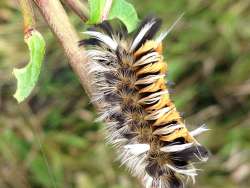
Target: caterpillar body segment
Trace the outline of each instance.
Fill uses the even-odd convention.
[[[204,126],[190,132],[186,127],[182,118],[170,98],[169,91],[166,80],[167,65],[163,57],[162,40],[168,33],[163,33],[156,37],[155,36],[161,25],[161,20],[156,18],[149,18],[144,20],[135,35],[131,38],[124,30],[118,31],[114,31],[108,22],[104,22],[91,31],[84,32],[90,38],[80,41],[80,44],[88,46],[87,54],[89,59],[87,66],[90,78],[95,90],[92,96],[92,100],[96,102],[101,106],[99,119],[104,120],[107,125],[106,129],[108,142],[112,144],[117,148],[122,164],[126,165],[134,175],[142,179],[146,188],[175,188],[184,187],[183,180],[187,177],[191,177],[194,181],[197,171],[193,163],[197,161],[206,161],[208,157],[208,152],[194,137],[207,130]]]

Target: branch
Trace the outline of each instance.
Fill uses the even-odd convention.
[[[83,48],[78,47],[78,43],[79,39],[75,30],[72,26],[66,13],[61,3],[57,0],[33,0],[36,4],[50,28],[58,39],[62,46],[66,55],[69,59],[69,63],[79,78],[81,83],[88,95],[90,95],[91,91],[91,87],[88,81],[87,72],[86,67],[87,57]]]
[[[83,3],[79,0],[64,0],[64,3],[68,5],[85,23],[88,19],[89,12],[87,8],[84,3]]]

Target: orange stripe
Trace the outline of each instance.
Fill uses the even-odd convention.
[[[179,129],[168,135],[166,135],[160,136],[160,140],[165,141],[172,141],[177,138],[182,137],[184,138],[186,142],[194,142],[195,140],[189,133],[184,124],[179,113],[176,109],[175,105],[171,102],[169,95],[170,94],[164,94],[157,103],[150,106],[145,109],[148,114],[152,113],[165,107],[170,107],[172,110],[164,114],[154,122],[153,126],[155,127],[170,123],[170,122],[177,121],[179,125],[180,124],[183,125],[183,128]],[[161,74],[165,74],[167,70],[167,64],[163,61],[163,57],[161,60],[155,63],[152,63],[144,66],[136,72],[137,76],[149,73],[154,73],[158,72]],[[165,90],[167,89],[164,78],[160,78],[153,83],[144,87],[139,90],[139,93],[152,93]],[[137,57],[143,53],[144,53],[152,49],[153,49],[160,54],[162,54],[162,43],[158,44],[158,43],[152,40],[149,40],[133,54],[135,55],[133,56]]]

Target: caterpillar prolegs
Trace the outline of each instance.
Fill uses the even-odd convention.
[[[157,18],[147,18],[142,22],[137,31],[133,36],[128,35],[124,29],[114,30],[108,22],[104,22],[91,30],[84,32],[90,38],[80,41],[80,44],[88,47],[87,53],[89,60],[87,64],[89,76],[94,89],[92,100],[98,103],[100,107],[100,118],[106,122],[107,126],[107,140],[117,148],[121,162],[127,166],[134,175],[142,179],[146,188],[175,188],[184,187],[183,180],[190,177],[194,180],[198,170],[194,167],[194,162],[201,161],[206,161],[208,157],[208,151],[202,146],[197,141],[194,137],[199,134],[207,130],[204,126],[192,131],[188,131],[180,114],[177,110],[174,104],[170,99],[168,86],[166,80],[167,65],[164,61],[162,53],[162,40],[165,38],[169,31],[163,33],[156,37],[155,36],[161,25],[161,20]]]

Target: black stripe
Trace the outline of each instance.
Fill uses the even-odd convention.
[[[138,50],[147,40],[151,40],[155,35],[159,29],[162,23],[161,19],[152,17],[146,17],[148,18],[144,19],[139,27],[139,28],[136,33],[134,37],[135,40],[136,37],[140,32],[143,27],[148,23],[154,21],[154,23],[149,30],[144,36],[135,48],[134,51]]]
[[[101,28],[103,31],[111,37],[113,33],[113,30],[109,22],[107,21],[103,21],[103,22],[95,26]]]
[[[97,45],[100,46],[100,44],[101,44],[99,40],[95,38],[88,38],[90,39],[85,39],[78,42],[78,45],[81,46],[93,45]]]
[[[209,152],[205,147],[201,146],[195,146],[188,148],[184,150],[171,154],[171,158],[175,161],[173,162],[180,165],[185,163],[183,162],[192,161],[196,161],[200,160],[197,158],[205,158],[209,157],[210,153]]]

